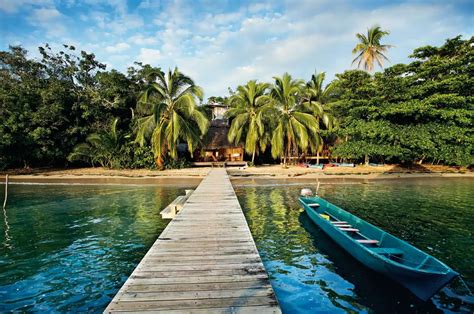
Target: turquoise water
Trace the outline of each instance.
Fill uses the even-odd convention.
[[[7,212],[1,214],[0,227],[0,312],[11,311],[60,312],[100,312],[107,305],[166,225],[167,221],[161,220],[159,212],[178,195],[183,193],[185,186],[107,186],[85,185],[77,186],[55,185],[10,185]]]
[[[260,253],[269,274],[279,302],[284,312],[291,313],[354,313],[425,313],[448,312],[474,312],[473,298],[466,295],[466,291],[458,280],[438,293],[428,302],[421,301],[395,282],[364,267],[343,250],[313,224],[298,203],[298,195],[301,188],[310,186],[315,189],[315,184],[275,184],[276,181],[258,181],[254,184],[241,184],[236,179],[234,186]],[[320,195],[339,206],[407,241],[438,258],[462,274],[473,291],[474,285],[474,179],[431,179],[422,179],[351,182],[321,182]]]
[[[159,211],[190,185],[176,186],[10,185],[7,213],[0,218],[0,312],[12,311],[61,312],[98,312],[102,311],[164,228],[167,222],[160,219]],[[334,243],[310,221],[297,202],[297,197],[301,188],[310,184],[290,184],[261,181],[256,184],[241,185],[236,181],[235,188],[258,247],[269,273],[282,309],[288,313],[340,312],[417,313],[473,311],[472,300],[465,296],[460,284],[456,283],[441,291],[430,302],[421,302],[399,285],[363,267]],[[445,262],[463,275],[474,291],[474,240],[472,232],[474,223],[474,179],[424,179],[414,180],[368,181],[363,184],[343,181],[331,183],[323,182],[320,189],[321,196],[423,249]]]

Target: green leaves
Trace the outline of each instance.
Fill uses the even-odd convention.
[[[367,36],[363,34],[357,33],[356,36],[358,38],[359,42],[352,51],[352,55],[357,55],[352,62],[354,65],[358,60],[357,67],[359,68],[363,68],[369,72],[373,70],[375,62],[382,68],[384,60],[389,61],[385,54],[388,49],[392,47],[391,45],[385,45],[381,44],[381,40],[384,36],[389,35],[389,31],[384,31],[378,26],[374,26],[367,30]]]
[[[207,130],[209,123],[204,114],[197,109],[197,100],[201,100],[203,95],[202,89],[194,84],[193,80],[175,68],[172,72],[171,68],[166,75],[161,71],[157,71],[153,72],[153,77],[157,81],[149,81],[139,98],[137,109],[139,113],[148,115],[137,120],[137,124],[135,128],[136,134],[136,142],[143,146],[147,138],[151,137],[151,143],[153,151],[159,167],[163,167],[164,158],[167,154],[173,159],[177,159],[177,147],[181,140],[188,144],[188,150],[192,153]]]
[[[228,135],[229,142],[234,142],[237,146],[242,140],[242,136],[245,136],[245,151],[252,156],[252,163],[254,160],[254,155],[260,151],[263,152],[266,147],[265,125],[269,122],[266,119],[265,111],[270,109],[271,100],[267,93],[269,85],[265,83],[259,83],[253,79],[245,85],[237,87],[236,93],[230,97],[229,102],[231,106],[226,115],[232,120]]]
[[[414,50],[410,64],[397,64],[373,75],[357,69],[335,75],[338,79],[324,86],[325,72],[315,72],[306,83],[286,73],[274,79],[273,85],[252,80],[230,92],[230,97],[212,97],[208,100],[222,102],[230,107],[227,115],[231,120],[228,140],[244,145],[247,153],[253,156],[265,151],[270,144],[273,158],[293,156],[306,152],[316,152],[333,145],[333,155],[357,160],[366,157],[396,162],[424,161],[460,165],[472,165],[474,153],[474,38],[463,39],[458,35],[439,47],[426,46]],[[82,160],[97,165],[131,167],[153,163],[153,159],[160,163],[176,164],[178,143],[186,143],[190,152],[197,148],[209,125],[204,108],[198,106],[204,91],[176,68],[165,72],[158,68],[138,63],[125,74],[114,71],[105,71],[105,65],[96,60],[94,54],[76,51],[74,47],[67,45],[57,54],[47,45],[40,48],[41,60],[28,59],[26,50],[18,46],[0,52],[0,168],[36,165],[64,165],[69,154],[69,160]],[[367,71],[386,60],[385,54],[390,46],[382,44],[383,38],[389,33],[373,26],[366,34],[357,34],[358,42],[354,49],[356,61]],[[111,126],[107,122],[120,119]],[[125,140],[134,134],[134,141]]]
[[[119,157],[120,155],[121,146],[123,142],[122,138],[117,135],[117,126],[118,120],[117,118],[112,121],[109,131],[102,131],[104,132],[90,134],[86,139],[86,143],[82,143],[75,146],[73,150],[68,156],[68,161],[83,161],[89,163],[94,166],[98,164],[103,167],[112,168],[116,168],[120,167]]]
[[[339,134],[344,141],[338,144],[332,153],[341,157],[359,159],[366,155],[378,159],[400,162],[429,161],[460,165],[471,165],[474,153],[473,137],[474,107],[472,93],[473,88],[469,78],[469,66],[474,59],[474,55],[472,47],[473,39],[463,41],[458,37],[447,41],[442,47],[423,47],[415,50],[413,57],[420,59],[406,65],[396,65],[371,77],[356,71],[347,71],[342,74],[337,75],[338,79],[334,83],[339,93],[339,100],[333,104],[332,108],[340,118],[341,126]]]
[[[333,122],[332,116],[328,115],[327,110],[324,106],[325,102],[331,99],[332,86],[323,88],[324,73],[315,74],[306,85],[300,80],[293,80],[289,74],[285,73],[282,77],[275,77],[275,83],[270,94],[273,99],[275,106],[274,110],[275,116],[278,120],[277,127],[272,136],[272,157],[282,157],[286,163],[286,157],[310,150],[311,152],[316,153],[322,147],[323,141],[320,132],[320,121],[322,120],[328,126],[332,126]]]

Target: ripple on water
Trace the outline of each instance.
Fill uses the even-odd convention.
[[[6,230],[4,224],[0,224],[0,235],[9,232],[12,248],[0,245],[0,312],[12,311],[57,312],[101,312],[116,293],[167,223],[160,218],[159,211],[183,191],[185,187],[147,186],[124,187],[118,186],[70,186],[12,185],[9,189],[8,221],[10,229]]]
[[[283,310],[290,313],[297,312],[371,312],[390,313],[456,311],[473,312],[474,306],[472,298],[465,296],[462,287],[456,282],[436,295],[430,302],[422,302],[398,284],[364,267],[344,251],[310,221],[299,205],[297,200],[300,189],[307,185],[294,184],[288,185],[270,185],[260,186],[252,185],[236,186],[236,192],[265,265],[270,274],[277,297]],[[474,291],[474,239],[472,233],[474,222],[474,181],[462,179],[431,179],[422,180],[397,180],[375,181],[370,184],[321,184],[320,191],[321,196],[345,209],[426,251],[445,262],[463,275]]]

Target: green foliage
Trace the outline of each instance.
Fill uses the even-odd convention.
[[[177,147],[181,140],[187,143],[189,152],[193,153],[207,129],[209,124],[208,120],[202,112],[197,109],[197,104],[196,99],[202,99],[203,91],[199,86],[195,85],[191,78],[184,75],[176,67],[174,71],[169,70],[166,76],[159,68],[153,72],[153,77],[157,80],[150,80],[147,86],[141,94],[137,105],[137,109],[140,114],[145,115],[137,120],[136,131],[136,142],[143,146],[147,138],[151,138],[151,144],[157,164],[159,168],[163,168],[163,158],[168,155],[173,159],[177,159]]]
[[[356,36],[360,42],[353,48],[352,54],[357,55],[354,59],[352,63],[358,62],[357,64],[358,68],[362,68],[368,71],[372,71],[374,67],[375,61],[382,69],[383,65],[383,61],[388,59],[385,55],[388,49],[392,47],[391,45],[387,45],[381,44],[381,40],[384,36],[389,35],[389,31],[384,31],[378,26],[374,26],[367,30],[367,36],[363,34],[357,33]]]
[[[186,159],[182,158],[172,159],[174,158],[166,158],[164,162],[164,169],[182,169],[190,167],[190,164]]]
[[[292,78],[288,73],[276,78],[273,85],[251,81],[235,90],[229,89],[230,97],[210,97],[208,103],[219,102],[230,106],[231,126],[228,139],[236,143],[244,142],[247,153],[254,155],[271,151],[274,158],[281,157],[285,163],[288,156],[308,152],[320,152],[323,146],[333,145],[332,155],[358,161],[371,159],[390,162],[427,162],[469,166],[474,164],[474,38],[464,40],[460,36],[448,40],[440,47],[425,46],[415,49],[410,64],[397,64],[373,75],[357,69],[335,75],[338,79],[324,86],[325,73],[315,73],[308,82]],[[68,160],[116,168],[157,168],[179,168],[187,166],[187,161],[178,159],[177,145],[185,142],[190,152],[198,149],[209,123],[209,108],[197,104],[202,101],[202,90],[188,77],[176,69],[165,74],[161,69],[137,63],[124,74],[114,70],[109,71],[91,54],[67,45],[57,53],[47,45],[38,48],[42,58],[36,60],[29,58],[26,49],[11,46],[8,51],[0,51],[0,169],[23,166],[64,166]],[[368,70],[372,70],[374,62],[380,65],[389,46],[381,44],[381,39],[389,33],[376,27],[369,30],[367,35],[357,34],[360,42],[355,48],[356,60]]]
[[[75,145],[85,141],[87,134],[96,133],[107,128],[106,122],[118,116],[125,124],[130,120],[129,104],[134,103],[134,96],[129,91],[133,82],[117,72],[104,72],[106,66],[95,60],[95,56],[82,51],[79,56],[75,56],[75,47],[64,45],[65,50],[54,54],[49,46],[39,48],[42,58],[38,61],[27,58],[27,51],[19,47],[10,47],[9,51],[0,51],[0,157],[0,168],[10,167],[44,165],[64,165],[67,157]]]
[[[266,117],[266,113],[272,108],[271,99],[267,93],[270,84],[262,83],[257,83],[254,79],[243,86],[238,86],[236,93],[230,97],[231,107],[227,113],[229,118],[233,118],[228,135],[229,142],[234,142],[237,146],[245,136],[244,146],[247,153],[252,155],[252,164],[254,161],[255,154],[259,151],[264,152],[269,141],[270,137],[269,132],[265,132]]]
[[[148,169],[156,169],[156,165],[154,155],[151,146],[140,146],[133,142],[126,142],[121,148],[119,156],[119,160],[120,168],[137,169],[145,168]]]
[[[335,84],[331,83],[327,84],[324,88],[325,72],[315,72],[311,77],[310,81],[306,83],[306,85],[302,99],[302,106],[315,116],[318,122],[319,129],[317,135],[316,133],[313,146],[315,146],[317,151],[321,151],[325,143],[333,142],[335,138],[332,130],[337,129],[338,122],[335,118],[331,109],[331,105],[336,99],[337,95],[335,92]]]
[[[332,128],[333,120],[326,110],[324,104],[330,97],[332,86],[327,87],[326,90],[322,88],[322,83],[324,79],[324,74],[317,74],[313,75],[311,80],[305,85],[303,80],[294,80],[287,72],[281,77],[275,77],[275,83],[270,94],[274,103],[274,115],[277,119],[276,127],[273,131],[271,142],[272,147],[271,151],[274,158],[279,157],[283,157],[283,163],[286,164],[287,158],[291,155],[296,155],[300,152],[307,152],[308,150],[315,154],[323,146],[323,140],[321,136],[321,120],[326,127]]]
[[[93,166],[98,164],[103,167],[112,168],[120,168],[120,154],[122,138],[117,133],[117,127],[118,119],[115,119],[111,124],[109,131],[104,131],[97,133],[90,134],[87,138],[85,143],[77,144],[67,158],[70,162],[79,161],[83,161],[89,163]]]
[[[117,133],[117,127],[118,119],[115,119],[110,126],[110,130],[92,134],[87,137],[86,142],[76,145],[67,159],[72,162],[77,161],[81,161],[89,164],[93,166],[98,165],[109,168],[127,168],[132,169],[141,168],[156,169],[156,166],[153,153],[150,146],[144,146],[142,147],[131,141],[126,141],[126,136]]]
[[[457,37],[448,41],[441,47],[424,47],[416,49],[412,57],[417,59],[408,65],[398,64],[372,77],[362,71],[348,71],[338,75],[334,83],[338,94],[338,101],[334,103],[332,109],[338,115],[341,122],[340,141],[333,153],[338,156],[347,158],[360,159],[364,156],[379,159],[400,162],[428,161],[453,165],[473,165],[474,141],[473,123],[474,119],[473,86],[474,63],[473,38],[464,41]]]

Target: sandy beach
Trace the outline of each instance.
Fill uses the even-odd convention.
[[[325,180],[342,179],[380,179],[434,177],[457,177],[474,178],[474,172],[465,168],[441,166],[418,166],[409,168],[396,165],[373,166],[339,167],[328,168],[323,170],[293,166],[285,168],[280,165],[269,165],[244,168],[231,167],[227,169],[233,181],[244,181],[250,179],[267,179],[290,180],[320,179]],[[119,184],[198,184],[203,177],[210,171],[211,167],[201,167],[169,170],[127,169],[114,170],[116,169],[94,168],[58,169],[19,169],[1,172],[2,176],[9,174],[10,182],[17,183],[72,183]]]

